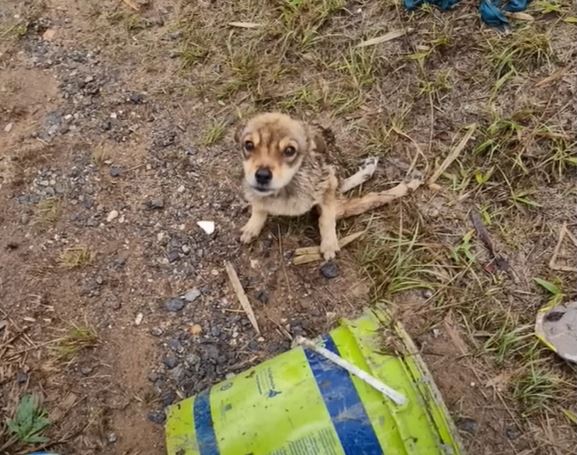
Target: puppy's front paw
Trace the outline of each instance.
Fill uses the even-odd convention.
[[[324,259],[328,261],[335,258],[336,254],[340,249],[339,244],[338,246],[338,241],[336,239],[333,241],[321,242],[320,249]]]
[[[261,229],[259,229],[249,222],[241,229],[241,236],[240,238],[241,242],[247,244],[251,242],[257,238],[260,233]]]

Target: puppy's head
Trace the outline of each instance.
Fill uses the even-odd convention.
[[[319,146],[318,140],[311,136],[309,129],[301,122],[279,113],[263,113],[251,119],[237,131],[236,138],[242,150],[244,173],[244,177],[248,185],[258,193],[266,196],[274,193],[289,184],[299,169],[307,154]]]

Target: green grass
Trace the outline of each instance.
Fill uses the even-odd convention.
[[[554,404],[564,401],[564,388],[570,385],[553,372],[549,367],[533,362],[514,380],[512,390],[513,396],[519,403],[522,407],[524,416],[529,416],[538,412],[543,412]]]
[[[545,32],[538,32],[530,25],[517,30],[507,37],[503,36],[493,37],[487,40],[489,61],[497,78],[502,78],[508,74],[518,74],[523,71],[534,69],[540,66],[550,63],[554,55],[549,34]]]
[[[78,353],[84,349],[96,346],[98,342],[98,337],[94,329],[87,326],[73,326],[65,337],[59,340],[54,349],[57,358],[62,361],[71,361]]]
[[[228,125],[226,121],[220,120],[215,120],[211,125],[206,131],[203,137],[202,143],[206,146],[210,146],[215,144],[222,140],[226,132],[226,129]]]
[[[7,424],[8,428],[14,437],[20,442],[28,445],[48,442],[48,439],[42,434],[50,424],[46,411],[41,406],[38,396],[30,394],[25,394],[20,399],[13,418],[9,420]]]

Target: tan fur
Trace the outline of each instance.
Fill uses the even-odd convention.
[[[340,197],[339,184],[334,167],[328,162],[326,147],[320,133],[310,126],[279,113],[263,113],[249,120],[246,125],[237,132],[236,138],[243,150],[244,185],[244,194],[251,207],[251,217],[242,229],[241,242],[248,243],[255,239],[260,233],[269,215],[292,216],[303,215],[314,207],[320,208],[319,229],[321,237],[321,251],[326,260],[332,259],[339,249],[336,231],[336,218],[355,215],[374,208],[389,202],[378,193],[371,193],[365,197],[345,200]],[[341,190],[347,191],[365,181],[374,172],[375,162],[371,171],[362,170],[344,181]],[[264,189],[255,179],[255,174],[260,169],[269,169],[272,175],[270,182]],[[287,153],[287,147],[292,147],[297,151],[294,155]]]

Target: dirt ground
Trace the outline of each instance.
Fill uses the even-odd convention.
[[[576,83],[577,31],[574,4],[564,0],[537,0],[528,8],[532,21],[513,19],[510,34],[488,28],[479,21],[476,4],[465,0],[446,13],[427,7],[410,14],[393,0],[245,0],[234,2],[179,0],[4,0],[0,5],[0,453],[19,454],[44,446],[60,454],[163,454],[164,407],[290,347],[286,333],[315,337],[371,304],[386,305],[407,326],[432,371],[470,454],[577,454],[575,368],[548,351],[532,334],[536,311],[551,300],[568,300],[576,296],[575,273],[549,267],[562,225],[577,234],[577,100]],[[340,236],[366,228],[366,234],[337,257],[338,277],[327,280],[316,263],[297,267],[290,262],[294,248],[319,244],[314,218],[271,220],[255,244],[242,247],[237,236],[249,213],[239,191],[242,166],[232,132],[248,115],[265,110],[281,110],[323,124],[335,135],[342,174],[353,172],[364,156],[380,156],[378,173],[361,191],[389,188],[415,171],[428,179],[471,127],[473,131],[459,156],[439,177],[434,188],[425,187],[382,210],[339,223]],[[13,435],[6,424],[27,392],[38,394],[51,422],[43,432],[47,440],[30,445]],[[255,310],[262,334],[257,336],[232,292],[222,263],[231,260]],[[558,262],[568,268],[577,267],[577,247],[566,237],[559,247]],[[393,40],[357,48],[358,44],[391,31],[403,31]],[[196,223],[214,220],[217,229],[209,236]],[[486,226],[494,251],[487,244],[473,219]]]

